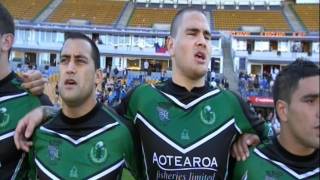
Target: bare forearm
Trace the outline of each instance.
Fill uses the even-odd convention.
[[[60,109],[60,108],[52,106],[42,106],[43,118],[44,121],[46,121],[51,118],[56,116],[58,113]]]

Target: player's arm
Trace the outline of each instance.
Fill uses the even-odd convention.
[[[257,178],[256,174],[257,174],[257,164],[252,157],[251,157],[244,161],[240,161],[236,162],[235,166],[233,170],[232,177],[231,179],[234,180],[247,179],[261,179],[261,177],[259,178]],[[251,150],[250,152],[252,152]],[[262,168],[261,166],[260,168]]]
[[[51,101],[48,96],[49,95],[43,94],[38,96],[41,103],[41,105],[46,106],[53,106],[52,102]]]
[[[15,132],[14,139],[17,149],[21,149],[27,152],[29,152],[30,146],[32,146],[32,141],[30,141],[30,137],[31,137],[36,127],[37,127],[48,119],[55,116],[58,112],[59,110],[60,109],[52,106],[41,106],[37,108],[36,108],[27,114],[21,119],[17,125]]]
[[[237,129],[241,135],[240,136],[234,144],[232,148],[232,155],[238,160],[244,160],[250,155],[248,147],[250,146],[254,146],[260,143],[260,141],[265,141],[269,139],[268,134],[270,130],[269,126],[263,120],[259,119],[259,118],[255,112],[251,109],[249,105],[241,99],[238,95],[234,94],[233,98],[235,98],[237,103],[236,103],[234,108],[236,112],[235,113],[235,117]]]
[[[34,161],[35,157],[33,148],[32,146],[30,152],[28,152],[27,156],[28,154],[28,179],[37,179],[37,175],[36,168],[35,159]]]
[[[141,179],[145,179],[146,178],[142,178],[143,174],[143,170],[142,157],[141,145],[139,137],[139,133],[136,129],[132,121],[129,121],[125,119],[120,117],[119,120],[123,126],[128,130],[126,131],[125,132],[125,136],[124,136],[126,141],[123,143],[125,148],[124,149],[124,155],[127,167],[127,168],[131,173],[137,180]]]
[[[122,117],[128,120],[133,122],[135,114],[135,112],[132,112],[132,108],[131,110],[130,105],[131,104],[135,102],[131,102],[131,99],[133,95],[134,97],[134,93],[138,87],[142,86],[140,85],[141,86],[137,86],[128,92],[126,96],[121,100],[121,103],[114,108],[117,113]]]
[[[142,177],[143,173],[143,166],[142,162],[143,162],[142,158],[142,154],[140,149],[138,139],[137,141],[136,137],[132,137],[132,135],[130,135],[130,136],[125,144],[126,147],[125,152],[125,159],[127,167],[127,168],[131,173],[136,180],[145,179]]]

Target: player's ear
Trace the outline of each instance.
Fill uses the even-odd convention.
[[[14,41],[14,35],[12,33],[9,33],[1,35],[0,39],[2,46],[0,50],[3,51],[7,52],[12,48]]]
[[[288,103],[282,100],[278,100],[276,103],[276,108],[275,106],[278,115],[280,119],[278,120],[281,122],[287,122],[288,120],[287,115],[288,117]]]
[[[95,78],[96,85],[97,84],[99,84],[103,82],[103,74],[101,70],[99,69],[97,69],[95,73],[96,80]]]
[[[169,36],[167,40],[167,48],[170,55],[170,56],[174,56],[174,41],[175,41],[173,37],[171,36]]]

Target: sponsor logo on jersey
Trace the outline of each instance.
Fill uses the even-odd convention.
[[[1,108],[0,109],[0,128],[3,128],[8,125],[10,117],[10,115],[6,113],[7,111],[8,110],[4,107],[3,107]]]
[[[78,178],[79,177],[78,170],[76,166],[73,166],[70,171],[69,173],[69,177],[72,178]]]
[[[202,169],[207,170],[217,171],[218,165],[218,163],[215,157],[201,157],[193,156],[191,157],[187,156],[183,156],[169,155],[159,154],[159,155],[154,152],[153,154],[153,158],[152,162],[161,168],[161,169],[174,170],[178,171],[187,168],[189,169],[200,170]]]
[[[50,160],[59,160],[60,158],[59,152],[59,148],[58,148],[57,144],[53,143],[51,145],[51,142],[48,146],[48,152]]]
[[[190,140],[189,134],[189,130],[187,129],[183,129],[180,136],[181,140]]]
[[[216,176],[216,172],[218,171],[218,163],[215,157],[206,157],[190,156],[192,157],[187,156],[167,155],[159,154],[159,155],[154,152],[153,155],[153,161],[152,159],[153,164],[157,166],[158,168],[155,175],[157,177],[154,179],[170,180],[168,179],[185,180],[201,180],[199,179],[208,180],[214,180]]]
[[[168,110],[162,107],[158,106],[157,108],[158,114],[160,121],[165,122],[165,123],[169,121],[169,114]]]
[[[208,105],[207,105],[201,110],[200,114],[201,120],[204,124],[208,125],[212,125],[215,121],[216,119],[216,115],[212,107]]]
[[[92,162],[99,164],[105,162],[107,158],[108,154],[107,149],[104,144],[103,141],[101,141],[97,142],[94,146],[95,147],[92,147],[90,151],[90,156],[89,154],[91,161],[92,159]]]
[[[60,146],[62,142],[60,139],[48,139],[49,143],[47,147],[47,151],[49,159],[51,160],[49,161],[48,162],[52,165],[57,165],[59,162],[61,155]]]
[[[156,175],[156,179],[167,180],[215,180],[216,173],[215,172],[206,174],[207,173],[195,172],[191,172],[187,171],[183,172],[175,171],[172,172],[168,171],[157,171]]]

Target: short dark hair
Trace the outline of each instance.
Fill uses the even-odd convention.
[[[94,42],[89,37],[82,33],[78,32],[67,32],[65,37],[65,41],[64,44],[69,39],[81,39],[87,41],[91,46],[91,56],[94,61],[95,67],[95,69],[99,69],[100,65],[100,53],[98,48]]]
[[[10,33],[14,35],[15,35],[15,27],[13,18],[7,9],[0,3],[0,36],[4,34],[6,34]],[[11,48],[10,47],[8,54],[9,57],[11,50]]]
[[[0,3],[0,35],[1,35],[5,34],[10,33],[14,35],[15,31],[14,22],[13,18],[7,9]]]
[[[283,70],[279,72],[274,83],[273,90],[273,98],[275,106],[278,100],[282,100],[290,104],[292,95],[293,93],[296,89],[300,80],[306,78],[314,76],[319,76],[320,71],[319,66],[314,63],[310,61],[301,59],[297,59],[297,60],[293,62],[287,66],[283,68]]]
[[[181,20],[184,14],[188,12],[195,12],[193,11],[201,13],[204,15],[205,15],[204,12],[199,9],[192,7],[185,7],[187,8],[183,8],[178,11],[173,20],[171,24],[170,31],[170,36],[172,37],[176,37],[178,30],[179,25],[180,27]]]

